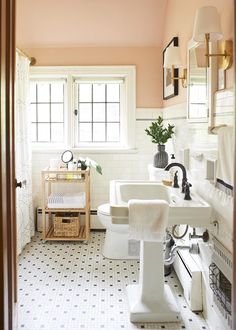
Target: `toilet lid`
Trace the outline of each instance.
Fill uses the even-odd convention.
[[[103,204],[98,207],[98,212],[105,215],[110,215],[110,204],[108,203],[104,204]]]

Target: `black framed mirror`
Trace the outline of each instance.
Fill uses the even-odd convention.
[[[73,153],[69,150],[67,150],[63,152],[61,156],[61,159],[63,163],[67,164],[71,161],[73,160]]]
[[[164,68],[165,53],[167,48],[170,46],[178,46],[178,37],[174,37],[168,44],[164,50],[163,53],[163,99],[166,100],[175,96],[178,95],[178,80],[174,80],[174,82],[171,78],[171,68]],[[178,77],[178,71],[179,71],[176,67],[174,70],[174,77]]]

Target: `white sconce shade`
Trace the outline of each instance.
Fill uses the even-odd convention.
[[[193,33],[193,39],[194,41],[203,42],[205,41],[205,35],[208,34],[210,38],[209,41],[215,41],[220,40],[223,36],[218,12],[216,8],[212,6],[205,6],[207,7],[202,7],[197,10],[195,18]]]
[[[180,51],[179,47],[170,46],[166,49],[165,53],[164,64],[164,68],[171,68],[173,65],[174,67],[175,68],[179,68],[183,67],[182,61],[181,60]]]
[[[175,68],[182,68],[183,66],[180,53],[180,48],[176,46],[170,46],[166,48],[164,58],[164,62],[163,67],[166,69],[171,69],[171,78],[173,82],[173,85],[175,80],[180,80],[182,81],[182,85],[184,88],[187,87],[187,69],[183,69],[183,75],[181,76],[175,76]]]
[[[212,6],[205,6],[207,7],[202,7],[197,10],[195,18],[193,34],[193,40],[199,42],[205,42],[206,49],[205,53],[206,61],[206,66],[210,68],[210,58],[214,57],[218,57],[218,62],[220,67],[225,70],[229,68],[232,65],[233,51],[232,41],[230,40],[225,41],[220,52],[216,53],[210,53],[210,42],[219,41],[223,36],[220,23],[220,19],[216,8]]]

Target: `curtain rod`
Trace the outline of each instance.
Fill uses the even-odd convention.
[[[16,51],[21,55],[29,59],[30,63],[31,66],[32,64],[32,66],[36,64],[36,58],[35,57],[31,57],[29,56],[24,52],[20,49],[18,48],[16,48]]]

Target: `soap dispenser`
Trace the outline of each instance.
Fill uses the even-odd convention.
[[[170,174],[170,179],[173,183],[174,179],[175,171],[174,167],[172,167],[169,172]],[[175,155],[173,154],[171,154],[171,158],[170,163],[174,163],[175,161]]]

